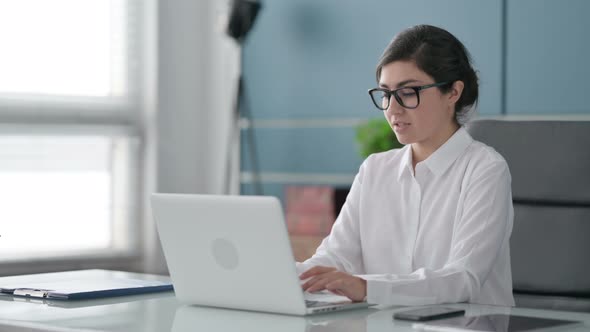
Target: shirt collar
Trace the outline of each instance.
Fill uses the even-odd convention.
[[[425,166],[436,176],[443,174],[465,150],[472,142],[473,140],[469,133],[461,126],[450,138],[424,161]]]
[[[413,174],[412,167],[412,151],[410,143],[402,148],[402,157],[399,169],[398,176],[398,180],[400,180],[405,172],[408,172],[410,175]]]
[[[467,131],[461,126],[449,139],[425,160],[423,162],[426,167],[436,176],[444,173],[450,166],[464,151],[471,143],[473,140]],[[413,174],[412,157],[412,152],[411,145],[409,144],[403,148],[403,155],[398,174],[398,180],[403,176],[404,172],[409,172],[409,174]]]

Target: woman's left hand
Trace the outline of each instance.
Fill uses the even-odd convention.
[[[367,294],[367,284],[365,280],[340,271],[332,267],[316,266],[299,275],[301,280],[310,279],[302,285],[303,291],[314,292],[326,289],[336,294],[345,296],[354,301],[363,301]]]

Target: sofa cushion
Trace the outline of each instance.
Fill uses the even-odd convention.
[[[563,207],[514,204],[515,218],[512,236],[510,241],[513,281],[513,288],[517,291],[551,294],[582,296],[590,296],[590,207]]]
[[[512,189],[515,212],[513,233],[510,240],[514,291],[535,294],[590,297],[590,121],[521,121],[499,120],[478,120],[470,123],[466,128],[475,139],[493,147],[507,160],[512,177]]]
[[[498,120],[477,120],[468,124],[467,129],[474,138],[493,147],[507,160],[512,176],[512,184],[513,198],[517,201],[541,201],[586,204],[590,206],[590,121],[520,121]]]

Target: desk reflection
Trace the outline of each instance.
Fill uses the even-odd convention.
[[[449,328],[472,331],[495,332],[523,331],[552,330],[568,330],[573,327],[576,327],[583,324],[583,321],[571,320],[552,319],[539,317],[530,317],[514,315],[493,314],[473,317],[456,317],[432,322],[432,325],[436,325],[445,328]]]
[[[510,321],[510,315],[495,314],[497,315],[487,315],[470,317],[468,316],[451,318],[443,320],[438,323],[444,326],[459,327],[468,330],[480,331],[499,332],[505,332],[509,331]]]
[[[353,310],[305,317],[234,310],[191,306],[182,306],[177,308],[171,332],[200,331],[216,332],[249,331],[263,332],[267,331],[296,332],[326,332],[331,331],[348,332],[367,332],[367,318],[378,310],[373,309]]]

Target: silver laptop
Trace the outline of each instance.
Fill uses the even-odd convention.
[[[152,210],[176,295],[180,302],[208,306],[299,315],[367,307],[367,302],[353,302],[344,297],[331,294],[303,293],[298,277],[282,210],[279,200],[273,197],[170,194],[152,194]]]

